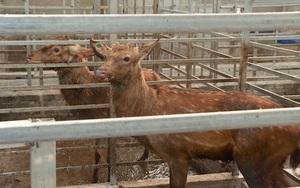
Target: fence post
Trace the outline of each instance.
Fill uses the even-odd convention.
[[[247,91],[246,90],[246,86],[247,70],[248,57],[250,33],[249,31],[245,31],[247,32],[242,32],[241,51],[240,69],[239,72],[239,84],[238,82],[239,90],[243,92]],[[248,13],[252,12],[253,2],[253,0],[246,0],[245,3],[245,8],[244,12]]]
[[[115,138],[110,138],[108,139],[109,149],[109,158],[110,156],[109,165],[109,174],[110,184],[112,185],[116,185],[117,181],[116,176],[116,162],[117,164],[116,157],[115,145],[116,141]],[[110,0],[109,5],[109,13],[112,14],[118,14],[119,2],[114,0]],[[112,46],[114,42],[116,42],[118,38],[118,35],[116,34],[110,34],[110,46]],[[110,112],[110,117],[115,117],[113,103],[112,105],[112,101],[110,101],[111,105]]]
[[[30,160],[31,180],[31,188],[56,188],[56,142],[54,141],[51,141],[47,142],[35,142],[31,148],[30,153]]]

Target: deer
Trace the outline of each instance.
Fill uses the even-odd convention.
[[[287,181],[284,176],[283,164],[290,155],[290,163],[293,168],[297,167],[300,161],[300,152],[299,148],[300,134],[300,125],[284,125],[284,126],[257,128],[196,132],[153,135],[135,136],[147,149],[164,159],[168,165],[170,174],[169,182],[171,188],[185,188],[187,181],[188,165],[190,160],[194,158],[206,158],[216,160],[229,161],[235,161],[245,180],[250,188],[280,188],[288,185]],[[274,102],[263,97],[252,95],[237,91],[217,91],[208,93],[202,92],[196,89],[186,88],[180,88],[168,86],[160,86],[155,90],[147,85],[141,69],[141,60],[150,54],[153,49],[159,40],[136,47],[133,43],[121,44],[116,42],[110,47],[103,44],[96,49],[98,54],[105,58],[104,63],[96,72],[97,76],[111,83],[112,91],[112,99],[115,112],[117,117],[147,116],[175,114],[198,113],[228,111],[261,109],[280,108],[281,106]]]
[[[86,58],[90,57],[95,55],[94,51],[89,48],[82,47],[78,45],[47,45],[38,49],[27,56],[27,63],[63,63],[86,62]],[[98,87],[96,88],[86,88],[64,89],[60,90],[63,97],[69,105],[77,105],[98,104],[109,103],[110,100],[109,87]],[[107,83],[107,82],[95,76],[95,75],[87,66],[77,67],[71,67],[68,66],[56,68],[59,82],[62,85],[84,84],[97,83]],[[76,118],[81,119],[110,118],[110,112],[109,108],[102,108],[100,109],[79,109],[74,112]],[[147,81],[156,81],[161,80],[159,75],[154,70],[143,68],[143,73]],[[100,151],[96,149],[95,152],[95,165],[99,164],[101,157]],[[99,169],[95,168],[93,175],[93,183],[98,182],[98,173]],[[146,149],[138,161],[142,161],[148,158],[149,153]],[[107,139],[96,139],[96,145],[107,142]],[[109,152],[101,154],[106,156],[106,160],[109,164]],[[157,87],[154,85],[150,87]]]

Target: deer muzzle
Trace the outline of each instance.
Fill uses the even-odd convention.
[[[101,69],[97,69],[95,72],[96,77],[100,78],[101,79],[105,78],[106,74],[106,71]]]

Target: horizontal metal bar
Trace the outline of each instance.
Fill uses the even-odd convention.
[[[280,4],[284,6],[284,4],[294,3],[298,3],[300,6],[300,2],[297,0],[254,0],[254,3],[260,3],[275,4]]]
[[[186,11],[174,10],[175,9],[162,8],[161,11],[172,13],[186,14],[190,14],[191,12]]]
[[[258,8],[266,7],[270,8],[271,7],[283,7],[296,6],[300,6],[300,2],[297,0],[254,0],[253,3],[253,8],[260,7]],[[233,4],[231,4],[221,5],[220,8],[227,8],[227,9],[236,7],[239,8],[244,8],[245,6],[245,2],[243,1],[239,1],[237,5]]]
[[[296,39],[300,38],[300,36],[299,35],[295,35],[284,33],[286,34],[280,33],[271,33],[274,35],[270,36],[256,36],[255,32],[254,35],[250,35],[250,43],[254,46],[255,45],[257,45],[257,47],[261,47],[261,46],[270,50],[274,49],[272,48],[273,46],[268,45],[255,42],[251,41],[252,40],[257,41],[259,41],[264,40],[262,41],[270,40],[272,41],[277,40],[292,39]],[[217,38],[221,37],[226,37],[232,39],[240,39],[240,36],[238,37],[222,33],[214,32],[210,33],[215,36],[219,36]],[[295,52],[292,54],[298,53],[294,51],[286,51],[289,53]],[[288,49],[280,48],[279,48],[279,50],[284,50],[282,51],[286,52],[284,51]],[[260,33],[257,34],[261,35]],[[274,36],[275,35],[277,36]]]
[[[34,86],[24,86],[6,87],[0,87],[2,92],[7,91],[28,91],[41,90],[58,89],[70,89],[87,88],[94,88],[105,87],[109,87],[110,85],[110,83],[106,82],[108,83],[98,83],[80,84],[60,85],[52,85]]]
[[[300,173],[295,172],[294,169],[284,169],[284,174],[290,178],[292,180],[298,184],[300,184],[300,178],[296,175]],[[295,186],[294,188],[296,188]]]
[[[111,85],[108,83],[95,83],[93,84],[82,84],[62,85],[53,85],[33,86],[25,86],[5,87],[0,87],[2,92],[8,92],[12,91],[16,92],[21,91],[33,91],[42,90],[63,89],[70,89],[75,88],[73,89],[84,88],[90,88],[103,87],[107,87]],[[180,79],[172,80],[167,76],[161,73],[159,74],[161,74],[169,80],[153,81],[147,81],[148,86],[149,85],[153,85],[172,84],[183,84],[183,83],[187,84],[198,83],[202,83],[204,84],[208,82],[215,82],[213,83],[220,82],[237,82],[239,78],[233,78],[235,77],[229,78],[219,78],[213,79],[207,78],[209,79],[201,79],[197,78],[195,79]],[[263,78],[256,78],[259,79],[265,79]],[[217,73],[220,71],[216,71]],[[6,95],[2,95],[0,96],[4,96]],[[1,114],[1,110],[0,108],[0,112]]]
[[[195,64],[197,65],[212,72],[217,74],[223,77],[228,78],[235,78],[233,76],[225,73],[213,68],[208,66],[201,63],[197,63],[199,64]]]
[[[106,104],[99,104],[81,105],[63,106],[57,106],[39,107],[32,107],[14,108],[0,109],[0,114],[7,113],[7,114],[9,113],[34,112],[48,111],[52,111],[69,110],[87,109],[110,108],[110,104],[108,103],[104,103]]]
[[[249,88],[259,92],[265,94],[274,98],[281,101],[286,103],[293,107],[299,107],[300,105],[300,103],[296,101],[290,99],[284,96],[279,95],[273,92],[269,91],[265,89],[255,85],[248,82],[246,82],[246,83]]]
[[[10,40],[6,41],[0,41],[0,45],[6,46],[33,45],[61,45],[76,44],[85,45],[89,44],[89,40],[69,40],[65,41],[57,40],[31,40],[27,41],[17,40]],[[237,42],[241,40],[241,37],[230,37],[228,34],[227,37],[210,37],[200,38],[202,37],[196,38],[178,38],[160,39],[159,43],[168,43],[187,42],[185,43],[192,42],[198,42],[225,41],[229,42],[231,41],[235,41]],[[286,35],[288,34],[280,35],[282,34],[278,33],[275,34],[279,36],[256,36],[254,35],[250,36],[250,40],[260,41],[261,40],[265,41],[268,40],[274,40],[295,39],[300,38],[300,35]],[[130,42],[137,43],[147,43],[153,41],[153,39],[130,39]],[[123,43],[128,42],[128,39],[119,39],[118,42]],[[109,44],[109,40],[97,40],[104,43]],[[227,35],[223,34],[217,33],[221,36],[225,36]]]
[[[265,44],[263,44],[255,42],[250,41],[249,43],[254,47],[255,47],[268,50],[281,53],[292,55],[295,55],[299,57],[300,56],[300,52],[295,50],[285,49],[287,48],[282,48],[278,47]]]
[[[39,40],[21,41],[17,41],[13,40],[15,41],[0,41],[0,45],[10,46],[27,45],[61,45],[78,44],[82,45],[86,44],[89,44],[89,40],[65,40],[67,41],[59,40]],[[106,42],[108,43],[108,41],[105,41]],[[103,42],[105,42],[104,41],[100,41]]]
[[[29,6],[29,9],[32,10],[90,10],[90,11],[94,9],[94,7],[92,6],[82,7],[66,6]],[[0,7],[0,11],[1,9],[8,10],[24,10],[24,6],[9,6],[1,5]]]
[[[29,146],[25,143],[16,143],[12,144],[2,144],[0,145],[0,149],[11,148],[9,149],[19,147]],[[0,155],[1,157],[1,152]]]
[[[256,70],[258,70],[262,71],[275,75],[279,76],[283,78],[291,80],[296,82],[300,82],[300,78],[296,76],[291,75],[289,74],[274,70],[270,68],[266,67],[256,64],[248,62],[248,66]]]
[[[9,143],[32,142],[58,140],[72,140],[77,139],[100,138],[148,135],[202,131],[217,130],[222,130],[229,129],[272,126],[298,124],[300,123],[300,108],[281,108],[277,109],[253,110],[243,111],[221,112],[189,114],[167,115],[141,117],[115,118],[90,120],[72,121],[43,122],[19,121],[0,122],[0,143]]]
[[[84,45],[89,44],[90,40],[69,40],[65,41],[53,40],[40,40],[20,41],[13,41],[9,40],[11,41],[0,41],[0,45],[12,46],[25,45],[62,45],[75,44],[79,44]],[[238,41],[242,38],[238,37],[232,38],[222,37],[218,37],[210,38],[212,37],[207,37],[205,38],[176,38],[164,39],[160,39],[159,43],[165,43],[186,42],[201,42],[220,41]],[[152,39],[130,39],[130,42],[135,43],[146,43],[151,42],[154,40]],[[118,39],[118,42],[123,43],[127,43],[129,39]],[[109,44],[109,40],[97,40],[103,43]],[[287,39],[292,39],[295,37],[290,37]],[[275,39],[271,39],[269,40],[273,40]]]
[[[8,35],[45,34],[74,34],[115,33],[137,33],[135,32],[147,33],[151,32],[156,33],[198,32],[225,31],[229,32],[238,31],[269,30],[282,30],[286,29],[293,30],[300,29],[300,12],[281,12],[279,13],[248,13],[236,14],[232,13],[220,14],[191,14],[187,15],[177,14],[159,14],[153,15],[135,14],[119,15],[115,14],[107,15],[0,15],[0,33],[3,35],[10,34]]]
[[[163,48],[161,48],[161,51],[166,53],[170,53],[169,54],[174,56],[178,58],[185,59],[187,59],[187,57],[185,56],[170,50]]]
[[[97,62],[73,63],[40,63],[40,62],[28,64],[24,62],[25,63],[17,63],[13,64],[5,63],[0,63],[0,68],[29,68],[44,67],[42,68],[49,67],[75,67],[92,66],[100,66],[104,63],[102,62]]]
[[[279,61],[299,61],[300,59],[300,57],[292,56],[265,56],[263,57],[249,57],[248,60],[259,61],[260,63],[264,63],[263,62],[267,61],[268,64],[269,62],[274,60]]]
[[[191,79],[192,78],[203,82],[201,83],[203,84],[214,90],[219,91],[225,91],[221,89],[220,88],[210,83],[204,82],[203,81],[203,80],[193,75],[191,75]],[[180,69],[170,64],[167,64],[167,66],[185,75],[187,75],[187,72]]]
[[[141,64],[144,65],[158,65],[171,63],[174,64],[192,64],[202,62],[200,63],[206,64],[215,62],[222,63],[229,63],[231,64],[235,62],[239,62],[240,58],[241,57],[233,57],[229,56],[228,58],[210,58],[188,59],[177,59],[149,60],[142,60]],[[26,64],[24,60],[24,63],[18,63],[14,64],[8,63],[0,63],[0,68],[33,68],[44,67],[42,68],[49,67],[73,67],[92,66],[100,66],[104,63],[100,61],[98,62],[94,62],[76,63],[50,63]],[[273,61],[271,60],[285,61],[289,60],[298,61],[300,60],[300,57],[290,56],[267,56],[263,57],[249,57],[249,60],[262,61]],[[185,58],[185,56],[180,56],[181,58]],[[166,51],[167,54],[171,51]],[[176,53],[173,54],[176,55]]]
[[[172,82],[173,84],[174,81],[171,77],[161,72],[160,75],[161,76],[169,80],[168,81],[168,82]],[[184,88],[186,87],[181,83],[183,82],[181,82],[177,84],[179,87]]]
[[[221,52],[213,50],[213,49],[208,48],[198,45],[193,45],[193,47],[197,48],[206,52],[210,52],[208,53],[213,54],[223,58],[233,58],[233,57]]]

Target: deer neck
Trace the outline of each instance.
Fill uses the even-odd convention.
[[[121,83],[112,83],[112,97],[116,115],[118,117],[125,117],[138,116],[151,115],[155,103],[151,102],[155,97],[153,88],[149,88],[144,78],[142,71],[139,66],[135,73],[132,73],[131,75],[127,80]]]
[[[62,84],[79,84],[90,83],[94,83],[98,82],[96,80],[90,72],[88,68],[89,67],[65,67],[58,69],[58,72],[57,72],[59,79],[59,83]]]
[[[65,67],[59,68],[57,74],[58,72],[59,82],[61,84],[79,84],[92,83],[96,83],[100,82],[96,78],[89,70],[87,66],[83,66],[85,67]],[[81,62],[83,63],[87,61],[84,58],[77,56],[74,57],[67,61],[69,62],[70,60],[70,63],[75,62]]]
[[[87,104],[96,104],[105,103],[109,102],[109,93],[107,88],[100,87],[98,88],[83,88],[65,89],[61,89],[61,92],[64,98],[70,105]],[[66,68],[62,68],[58,70],[59,84],[62,85],[85,84],[96,83],[100,83],[103,81],[98,80],[95,76],[94,74],[89,71],[88,67],[70,67]],[[98,112],[101,113],[101,110]]]

